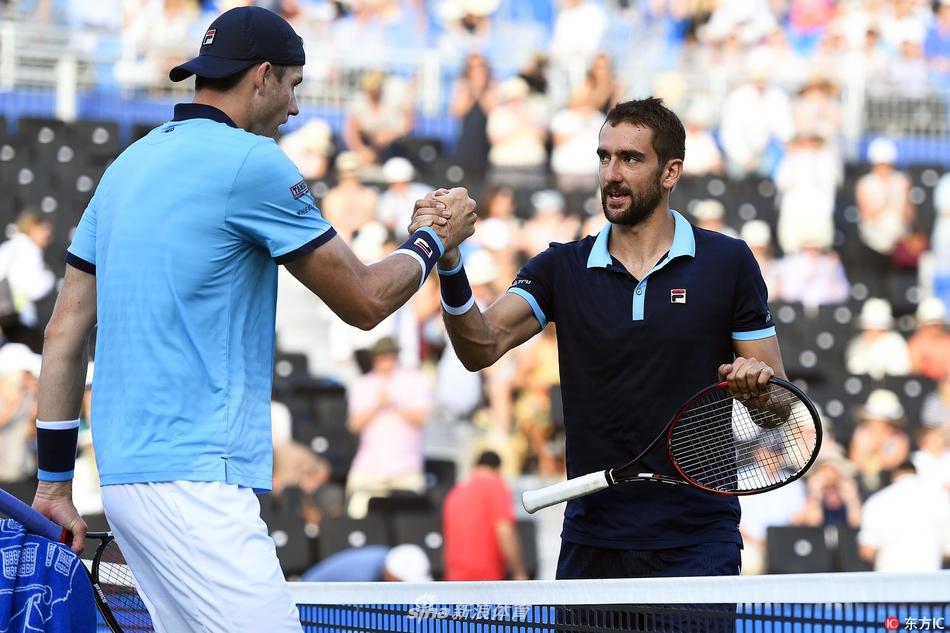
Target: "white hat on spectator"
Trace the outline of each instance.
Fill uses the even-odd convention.
[[[750,247],[763,247],[768,245],[771,241],[771,230],[768,224],[762,220],[749,220],[742,225],[740,236]]]
[[[893,165],[897,159],[897,148],[894,142],[888,138],[878,137],[869,144],[867,153],[869,162],[873,164],[888,164]]]
[[[520,77],[512,77],[501,84],[499,88],[499,95],[501,99],[505,101],[527,97],[530,92],[530,87],[526,81]]]
[[[565,209],[565,200],[563,194],[556,190],[552,189],[539,190],[531,196],[531,203],[534,208],[536,213],[561,212]]]
[[[363,225],[353,239],[352,244],[352,249],[354,253],[363,263],[370,264],[381,260],[385,255],[383,248],[388,233],[386,227],[378,221],[374,220]]]
[[[394,547],[387,553],[384,564],[385,571],[399,581],[408,582],[426,582],[432,580],[431,567],[428,557],[419,546],[412,544],[404,544]]]
[[[481,249],[473,252],[466,257],[464,261],[466,274],[471,285],[482,285],[491,283],[495,281],[497,277],[497,268],[492,254],[486,250]]]
[[[886,300],[878,298],[869,298],[864,302],[859,319],[859,324],[861,328],[868,329],[890,329],[893,324],[893,316],[891,306]]]
[[[505,221],[499,218],[487,218],[478,222],[477,229],[477,239],[480,244],[491,251],[498,251],[503,250],[509,247],[511,243],[511,230]]]
[[[361,160],[358,154],[352,151],[343,151],[335,158],[335,168],[341,173],[347,173],[357,171],[361,166]]]
[[[415,170],[411,162],[407,159],[403,157],[394,157],[387,160],[383,165],[382,172],[384,181],[389,184],[411,182],[415,175]]]
[[[692,214],[698,221],[721,220],[726,212],[724,206],[720,201],[713,199],[705,199],[696,201],[692,209]]]
[[[827,441],[822,444],[813,467],[808,474],[814,474],[822,465],[829,465],[835,468],[841,474],[848,477],[852,477],[856,474],[857,470],[854,464],[845,456],[843,448],[837,443],[833,441],[827,442]]]
[[[0,347],[0,373],[5,373],[15,371],[26,371],[38,377],[40,373],[41,365],[41,356],[33,352],[25,345],[21,343],[7,343]]]
[[[865,404],[859,409],[858,417],[864,419],[881,419],[896,422],[902,420],[904,416],[904,409],[897,395],[892,391],[885,389],[874,389],[870,394]]]
[[[822,223],[812,222],[807,222],[800,228],[799,242],[801,247],[807,248],[824,249],[831,248],[833,241],[833,232],[830,226],[826,227]]]
[[[946,323],[947,317],[947,309],[942,300],[936,297],[930,297],[923,300],[918,306],[916,313],[917,325],[937,323],[941,324]]]

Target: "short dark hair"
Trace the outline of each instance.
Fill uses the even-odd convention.
[[[476,466],[486,466],[496,470],[501,467],[501,460],[499,456],[496,452],[490,450],[486,450],[479,455],[476,461]]]
[[[661,166],[673,159],[683,160],[685,156],[685,129],[677,115],[664,105],[661,98],[649,97],[641,100],[633,100],[620,103],[613,107],[607,114],[605,124],[615,126],[621,123],[626,123],[646,127],[653,131],[652,145]]]
[[[257,67],[257,63],[239,72],[220,78],[195,77],[195,91],[206,90],[216,92],[226,92],[236,87],[250,70]],[[283,80],[284,75],[288,67],[284,66],[272,65],[273,72],[278,81]]]

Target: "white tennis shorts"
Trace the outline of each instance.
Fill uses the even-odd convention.
[[[258,499],[251,489],[218,482],[177,482],[110,485],[102,486],[104,508],[115,538],[128,562],[159,633],[230,633],[234,631],[253,633],[302,633],[298,612],[288,589],[277,559],[275,545],[261,519]]]

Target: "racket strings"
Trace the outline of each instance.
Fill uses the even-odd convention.
[[[120,627],[127,633],[138,632],[145,633],[154,631],[153,625],[145,604],[138,592],[134,578],[120,549],[115,541],[111,539],[102,550],[98,570],[97,580],[107,603]]]
[[[770,383],[764,395],[745,403],[735,400],[726,388],[715,388],[693,402],[680,415],[670,435],[670,454],[686,477],[706,488],[727,492],[759,490],[777,485],[797,475],[807,466],[816,447],[817,435],[815,419],[797,395],[778,384]]]

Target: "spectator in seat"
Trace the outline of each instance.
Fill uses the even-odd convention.
[[[943,82],[947,82],[950,77],[950,0],[940,0],[936,12],[935,20],[929,29],[924,42],[924,52],[930,69],[934,77]]]
[[[874,273],[873,278],[883,281],[887,279],[894,268],[892,261],[898,243],[910,233],[910,229],[915,217],[915,209],[910,200],[910,180],[906,174],[896,169],[897,149],[893,141],[885,138],[877,138],[869,144],[868,159],[872,169],[857,181],[855,188],[855,198],[858,209],[858,233],[861,240],[870,250],[861,264]],[[872,293],[880,294],[885,287],[871,288]]]
[[[623,98],[624,85],[616,78],[610,56],[602,52],[595,55],[585,78],[584,84],[594,107],[604,115],[615,105]]]
[[[0,326],[7,341],[25,344],[38,354],[42,348],[44,323],[39,323],[35,303],[45,297],[54,289],[55,277],[45,264],[44,253],[52,241],[53,233],[53,224],[49,218],[41,216],[36,210],[28,209],[19,214],[16,224],[17,232],[0,246],[0,279],[5,279],[9,286],[10,296],[17,314],[4,318]]]
[[[596,187],[596,155],[599,131],[604,121],[604,116],[595,106],[588,88],[583,85],[573,91],[567,107],[556,112],[552,118],[550,126],[553,145],[551,156],[551,167],[557,181],[557,187],[561,192],[582,191],[594,191]]]
[[[950,334],[947,330],[947,309],[941,300],[935,297],[929,297],[920,303],[916,312],[917,329],[908,342],[911,361],[911,373],[925,375],[937,381],[941,380],[950,373]]]
[[[332,129],[326,121],[319,119],[312,119],[300,128],[282,137],[279,141],[279,145],[293,162],[305,179],[309,181],[321,179],[327,175],[330,165],[330,158],[333,152],[333,140]]]
[[[776,161],[775,145],[784,145],[794,134],[794,125],[789,97],[786,92],[770,84],[769,68],[763,64],[761,59],[751,58],[750,63],[750,80],[737,86],[727,97],[723,105],[720,129],[728,173],[734,177],[741,178],[747,175],[765,175],[773,172]]]
[[[428,419],[431,398],[428,378],[421,372],[400,367],[399,349],[394,339],[387,337],[378,341],[372,348],[372,371],[356,380],[349,392],[349,410],[348,429],[359,436],[359,446],[347,478],[348,512],[351,517],[362,518],[367,512],[369,499],[374,496],[385,496],[392,490],[408,490],[422,494],[426,488],[423,468],[422,437],[423,428]]]
[[[580,221],[576,214],[566,213],[564,196],[557,190],[546,189],[537,192],[531,196],[531,201],[534,211],[533,217],[526,222],[522,231],[521,250],[525,253],[537,253],[546,249],[552,241],[561,243],[573,240],[580,226]]]
[[[940,571],[945,559],[950,557],[950,497],[947,491],[925,481],[917,475],[915,466],[908,460],[896,467],[892,484],[869,498],[865,503],[861,528],[858,535],[859,552],[863,558],[873,563],[877,572],[917,572]]]
[[[851,374],[869,375],[877,381],[887,375],[904,376],[910,373],[911,365],[910,352],[907,344],[901,335],[892,329],[893,319],[890,303],[880,298],[869,298],[863,304],[858,324],[862,332],[850,341],[845,353],[846,368]]]
[[[21,343],[8,343],[0,347],[0,483],[21,481],[29,477],[36,477],[35,451],[29,447],[34,442],[35,432],[37,382],[40,371],[41,358]]]
[[[319,562],[304,573],[301,580],[307,582],[425,582],[432,581],[431,566],[427,555],[419,546],[412,544],[402,544],[391,548],[386,546],[371,545],[347,549],[336,553]]]
[[[374,218],[378,202],[378,191],[363,184],[360,173],[362,161],[357,153],[348,151],[338,154],[335,164],[339,180],[338,184],[328,191],[321,204],[321,209],[325,218],[332,223],[338,234],[348,243],[352,243],[354,234]]]
[[[834,231],[833,217],[840,162],[835,151],[828,147],[826,141],[815,132],[805,134],[798,134],[787,144],[785,155],[780,162],[775,175],[775,184],[779,192],[779,216],[777,230],[778,242],[785,254],[795,253],[802,248],[803,235],[807,232],[815,239],[820,240],[822,247],[831,247]]]
[[[395,89],[386,90],[387,77],[384,72],[373,70],[365,73],[361,80],[360,91],[349,106],[344,131],[344,139],[349,149],[356,152],[365,166],[378,166],[390,158],[398,154],[397,142],[411,132],[413,123],[410,104],[405,94],[398,94]]]
[[[445,580],[465,581],[484,580],[523,580],[528,578],[522,559],[513,507],[511,491],[501,475],[501,460],[496,452],[484,451],[477,459],[474,470],[467,480],[456,485],[446,497],[443,508],[443,520]]]
[[[543,114],[539,112],[535,103],[528,99],[530,88],[523,78],[515,77],[504,82],[499,89],[499,103],[488,116],[487,132],[491,145],[489,154],[490,170],[489,181],[493,184],[503,184],[515,187],[540,187],[545,183],[547,155],[545,144],[547,134]]]
[[[384,162],[382,174],[388,188],[381,194],[378,202],[376,217],[400,241],[408,237],[407,228],[411,218],[414,202],[424,197],[431,190],[428,186],[414,181],[416,174],[415,168],[408,159],[401,157],[393,157]]]
[[[709,104],[703,100],[694,102],[688,109],[684,121],[686,134],[685,155],[683,172],[685,176],[694,176],[717,175],[722,174],[724,170],[722,153],[710,129],[712,121],[712,113]]]
[[[740,238],[747,243],[755,258],[767,287],[769,297],[778,297],[777,291],[778,285],[778,261],[774,256],[772,247],[771,228],[764,220],[751,220],[743,224],[740,231]]]
[[[911,459],[914,464],[921,479],[928,481],[950,492],[950,426],[943,428],[925,427],[918,430],[916,437],[916,443],[919,448],[912,455]]]
[[[938,384],[937,389],[931,393],[925,396],[921,411],[921,421],[925,426],[939,428],[950,429],[950,374],[946,374]]]
[[[776,298],[788,302],[800,302],[806,307],[816,307],[820,305],[844,303],[848,298],[851,291],[842,262],[833,250],[824,229],[813,224],[806,224],[800,231],[800,250],[785,256],[777,264],[777,287]]]
[[[738,233],[724,222],[725,210],[723,203],[715,199],[704,199],[695,202],[690,212],[696,220],[696,226],[708,230],[718,232],[731,237],[738,238]]]
[[[874,492],[889,482],[892,474],[898,466],[909,458],[910,450],[910,439],[905,429],[907,422],[904,416],[904,410],[898,398],[893,392],[883,389],[875,389],[869,396],[865,404],[858,412],[858,424],[851,439],[849,449],[849,458],[858,470],[858,483],[865,492]]]
[[[856,529],[860,526],[862,503],[855,477],[857,472],[855,466],[847,458],[842,447],[832,439],[825,439],[818,457],[807,475],[806,481],[807,495],[804,507],[794,520],[794,524],[815,527],[824,527],[832,525],[845,526]]]
[[[480,53],[472,52],[466,59],[465,67],[454,88],[451,106],[451,115],[459,121],[459,134],[456,144],[457,150],[455,159],[469,171],[475,170],[483,174],[488,161],[490,144],[487,133],[488,114],[493,110],[497,101],[497,86],[487,60]]]

